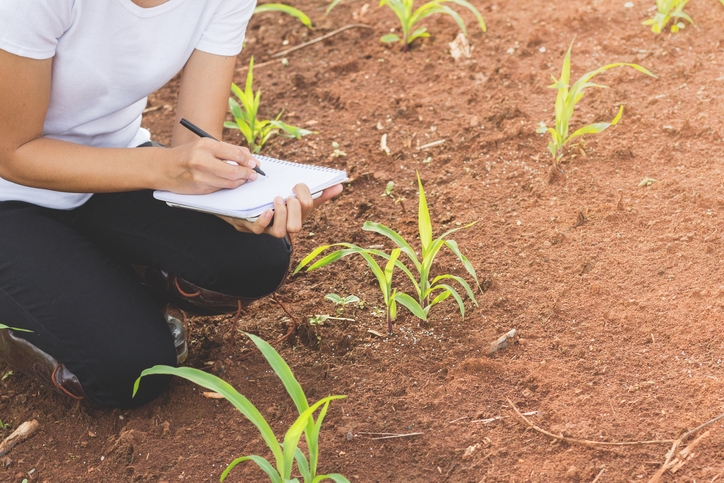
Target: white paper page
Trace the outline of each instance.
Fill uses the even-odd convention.
[[[218,191],[210,194],[200,195],[182,195],[164,191],[155,191],[154,195],[157,199],[186,207],[227,215],[241,217],[257,216],[265,210],[271,208],[275,196],[286,198],[294,195],[292,189],[296,184],[305,183],[313,193],[343,181],[347,179],[346,172],[318,166],[298,164],[257,155],[261,168],[267,176],[259,175],[256,180],[250,181],[235,189]]]

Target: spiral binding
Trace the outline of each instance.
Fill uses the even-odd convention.
[[[331,172],[340,172],[340,170],[324,166],[316,165],[311,165],[282,160],[275,158],[267,156],[261,155],[256,155],[253,157],[261,162],[268,161],[277,164],[292,166],[296,166],[304,168],[309,170]],[[263,170],[263,163],[261,167]]]

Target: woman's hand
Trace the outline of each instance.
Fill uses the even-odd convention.
[[[292,188],[297,197],[290,197],[285,200],[278,196],[274,201],[274,209],[263,212],[254,223],[243,219],[219,216],[240,231],[258,234],[265,233],[281,239],[289,234],[301,231],[303,223],[315,208],[342,192],[343,188],[341,184],[333,186],[324,190],[319,198],[313,199],[308,187],[304,184],[299,184]]]
[[[222,189],[233,189],[251,180],[257,179],[258,174],[252,169],[259,164],[253,157],[247,148],[233,145],[207,138],[200,138],[193,142],[177,146],[167,150],[166,176],[164,181],[166,185],[163,189],[182,194],[206,194]]]

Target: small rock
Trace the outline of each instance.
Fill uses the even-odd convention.
[[[478,116],[475,116],[475,115],[470,118],[470,122],[469,123],[470,127],[475,127],[479,126],[479,120]]]
[[[578,469],[574,466],[570,466],[572,467],[569,467],[565,474],[566,478],[572,480],[578,480],[580,475]]]

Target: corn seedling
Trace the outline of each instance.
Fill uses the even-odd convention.
[[[143,376],[158,374],[174,375],[181,377],[219,394],[225,398],[256,426],[274,458],[274,465],[266,459],[257,455],[244,456],[236,459],[230,463],[221,475],[220,481],[223,481],[237,464],[247,461],[253,461],[269,476],[271,483],[299,483],[299,478],[292,478],[293,465],[295,460],[304,483],[316,483],[328,479],[338,483],[349,483],[348,479],[338,474],[317,475],[317,470],[319,451],[318,440],[322,423],[332,400],[344,398],[346,396],[331,396],[324,398],[310,406],[301,387],[286,363],[270,344],[251,334],[246,334],[257,346],[282,382],[297,408],[300,415],[287,431],[281,445],[278,441],[272,429],[259,411],[249,400],[234,389],[230,384],[215,376],[194,368],[186,367],[157,366],[144,370],[134,384],[134,396]],[[309,459],[304,455],[298,444],[303,434],[307,444]],[[319,414],[315,421],[314,415],[319,409]]]
[[[402,250],[395,248],[390,255],[378,249],[365,249],[351,243],[337,243],[330,245],[323,245],[315,249],[300,262],[293,273],[296,274],[320,254],[329,248],[339,246],[344,247],[325,256],[308,267],[307,272],[322,267],[351,254],[358,254],[365,260],[376,278],[383,296],[386,309],[385,314],[389,332],[392,333],[392,322],[397,318],[397,304],[400,303],[420,319],[427,320],[427,316],[423,308],[411,297],[405,293],[397,290],[392,284],[393,271],[396,266],[409,273],[409,269],[397,260]],[[378,264],[372,255],[387,259],[384,269]]]
[[[486,32],[487,28],[483,18],[478,9],[466,0],[434,0],[423,5],[413,11],[414,0],[381,0],[380,6],[388,5],[399,19],[403,37],[393,33],[385,35],[379,39],[384,43],[402,42],[404,51],[408,51],[410,45],[415,39],[429,37],[426,26],[415,29],[415,25],[428,16],[436,14],[448,14],[455,20],[463,34],[467,37],[467,31],[465,23],[460,15],[445,3],[453,3],[465,7],[474,14],[482,31]],[[327,15],[342,0],[333,0],[327,9]]]
[[[686,26],[682,20],[686,20],[693,25],[693,21],[689,15],[682,10],[690,0],[656,0],[656,5],[657,11],[653,18],[645,20],[642,24],[651,26],[651,31],[657,34],[661,33],[673,18],[674,23],[670,27],[671,32],[675,33]]]
[[[252,88],[253,80],[253,69],[254,59],[251,57],[245,88],[243,92],[237,85],[232,83],[232,91],[239,100],[241,104],[231,96],[229,100],[229,106],[235,122],[224,122],[224,127],[232,129],[238,129],[244,136],[251,152],[258,153],[270,137],[281,132],[285,136],[297,138],[311,134],[312,131],[289,125],[279,120],[284,111],[280,112],[274,120],[262,120],[258,119],[261,90],[254,93]]]
[[[627,66],[652,77],[657,77],[646,69],[636,64],[626,63],[614,63],[606,65],[583,75],[571,87],[570,82],[570,57],[573,43],[571,43],[564,58],[560,79],[553,77],[554,83],[548,87],[557,90],[557,95],[555,105],[555,128],[548,127],[545,123],[541,122],[536,132],[541,133],[550,133],[551,139],[547,147],[552,154],[556,167],[564,154],[563,148],[573,140],[584,135],[599,133],[618,123],[623,113],[623,105],[620,106],[617,114],[611,122],[602,122],[590,124],[580,128],[569,135],[569,125],[577,103],[582,99],[587,88],[606,88],[608,87],[591,82],[591,78],[612,68]]]
[[[402,36],[392,33],[384,35],[380,40],[384,43],[402,42],[404,52],[408,51],[410,45],[415,39],[429,37],[426,27],[414,28],[419,22],[430,15],[439,14],[447,14],[453,18],[465,36],[468,36],[464,21],[460,15],[447,4],[454,3],[470,10],[475,16],[482,31],[486,33],[486,25],[478,9],[466,0],[434,0],[423,5],[413,11],[414,0],[381,0],[380,6],[389,6],[398,18],[402,32]]]
[[[312,23],[309,17],[302,11],[294,7],[285,4],[273,3],[263,4],[257,5],[253,12],[254,14],[268,12],[280,12],[285,13],[299,20],[304,25],[310,29],[312,29]]]
[[[12,427],[11,426],[11,425],[7,423],[4,423],[1,419],[0,422],[0,430],[6,430]]]
[[[477,305],[473,291],[465,280],[461,277],[449,274],[439,275],[431,279],[431,270],[434,259],[443,247],[447,247],[462,263],[467,272],[473,277],[478,285],[476,273],[470,261],[461,253],[455,240],[446,240],[447,236],[463,228],[470,227],[476,223],[449,230],[436,239],[432,240],[432,226],[424,190],[418,174],[418,184],[420,195],[418,217],[418,226],[422,251],[422,255],[419,259],[412,247],[400,234],[381,224],[369,221],[364,222],[363,229],[386,236],[397,245],[389,255],[381,250],[365,249],[346,243],[319,246],[303,259],[295,269],[295,274],[306,266],[308,271],[320,268],[351,254],[358,254],[364,257],[376,277],[382,290],[387,312],[388,332],[392,331],[391,323],[396,317],[396,302],[400,303],[422,320],[427,320],[430,308],[452,296],[457,301],[463,320],[465,315],[465,309],[463,299],[455,288],[448,284],[449,280],[459,283],[465,290],[469,298]],[[408,276],[415,290],[417,301],[408,295],[392,288],[392,273],[395,268],[399,268]],[[310,262],[327,249],[335,246],[345,247],[326,255],[310,265]],[[413,264],[416,274],[398,259],[401,253],[405,254]],[[384,272],[371,255],[385,258],[387,262]]]

